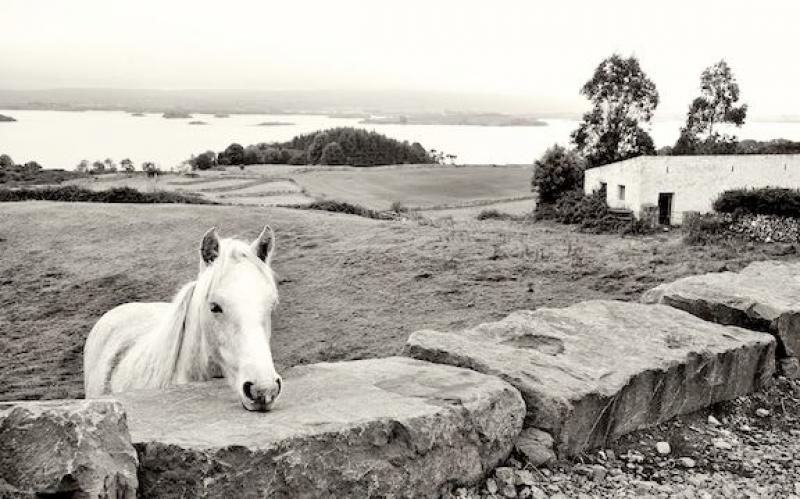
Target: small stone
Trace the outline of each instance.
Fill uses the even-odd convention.
[[[503,487],[502,492],[503,496],[507,497],[508,498],[516,498],[517,496],[516,488],[512,485],[505,485],[507,486]]]
[[[592,470],[590,475],[592,480],[596,482],[600,482],[604,480],[607,474],[607,471],[605,467],[601,465],[593,465],[591,468]]]
[[[800,379],[800,362],[797,357],[788,357],[779,360],[779,371],[785,376],[790,379]]]
[[[516,471],[516,483],[520,485],[526,485],[531,486],[535,484],[535,479],[531,471],[525,469]]]
[[[720,426],[720,424],[719,420],[712,415],[709,415],[707,420],[709,425],[716,426]]]
[[[607,457],[608,461],[614,461],[616,460],[616,456],[615,452],[611,449],[606,449],[605,453]]]
[[[752,429],[749,425],[745,424],[743,424],[740,426],[740,430],[744,432],[748,432],[752,431]]]
[[[758,408],[755,412],[756,416],[763,418],[770,416],[770,411],[764,408]]]
[[[731,450],[733,447],[730,443],[724,440],[720,439],[715,439],[711,441],[716,449],[717,448],[723,450]]]
[[[687,468],[693,468],[697,465],[694,459],[687,457],[682,457],[678,459],[678,462],[682,467]]]
[[[518,452],[524,456],[531,465],[538,467],[546,464],[552,461],[556,458],[553,448],[553,439],[550,434],[541,430],[534,428],[527,428],[521,432],[516,441],[515,446]]]
[[[498,467],[495,471],[495,478],[497,486],[500,490],[505,490],[507,486],[513,487],[515,484],[515,473],[513,469],[509,467]]]
[[[530,497],[533,499],[547,499],[548,495],[540,488],[536,486],[532,486],[527,490],[530,490]]]
[[[486,487],[487,491],[491,494],[496,494],[498,490],[498,488],[497,484],[494,479],[491,478],[486,481]]]
[[[656,444],[656,449],[659,455],[669,455],[671,452],[671,447],[669,443],[664,441],[661,441]]]

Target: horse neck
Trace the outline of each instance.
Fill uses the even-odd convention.
[[[151,384],[158,386],[206,379],[210,378],[211,362],[207,346],[197,312],[202,299],[196,291],[197,281],[185,285],[173,301],[171,310],[162,327],[152,332],[147,345],[145,356],[150,358],[146,362],[149,366]]]

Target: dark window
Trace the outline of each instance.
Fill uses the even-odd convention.
[[[622,201],[626,200],[625,199],[625,185],[618,185],[618,199]]]

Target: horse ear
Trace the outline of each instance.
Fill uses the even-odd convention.
[[[274,232],[270,226],[266,225],[259,236],[251,245],[252,249],[259,259],[267,263],[269,263],[275,248],[275,236]]]
[[[219,255],[219,248],[220,246],[219,239],[216,233],[216,229],[213,227],[204,234],[201,246],[201,255],[202,259],[205,264],[211,264]]]

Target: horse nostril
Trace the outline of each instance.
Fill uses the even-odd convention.
[[[251,391],[253,385],[254,384],[248,381],[244,383],[243,388],[243,392],[246,397],[251,401],[255,401],[255,398]]]
[[[275,383],[276,381],[277,389],[276,396],[281,393],[282,387],[282,382],[281,378],[276,378]]]

